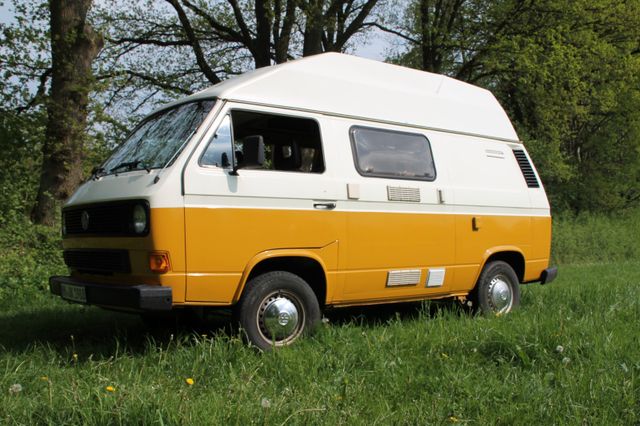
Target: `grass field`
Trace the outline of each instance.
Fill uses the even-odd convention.
[[[553,285],[522,287],[522,306],[517,312],[501,317],[473,317],[451,304],[416,304],[333,311],[317,334],[291,347],[263,354],[245,346],[234,334],[212,320],[207,329],[149,333],[136,317],[104,311],[97,308],[69,305],[44,294],[27,300],[3,300],[0,315],[0,423],[15,424],[368,424],[609,424],[634,425],[640,422],[640,262],[564,266]]]

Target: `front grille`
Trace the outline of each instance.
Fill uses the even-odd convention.
[[[131,268],[128,250],[119,250],[97,249],[90,250],[84,249],[72,249],[63,251],[64,262],[71,269],[81,272],[98,273],[104,274],[117,272],[120,273],[131,273]]]
[[[513,150],[514,155],[518,163],[524,178],[529,188],[539,188],[540,185],[536,177],[532,167],[524,151],[522,150]]]
[[[149,221],[149,214],[148,204],[143,201],[127,201],[125,202],[105,203],[86,206],[71,207],[63,210],[63,218],[66,235],[72,235],[76,236],[89,235],[128,236],[145,236],[147,232],[138,234],[134,232],[132,222],[133,210],[136,204],[143,205],[147,212],[147,221]],[[147,223],[147,230],[149,226]]]

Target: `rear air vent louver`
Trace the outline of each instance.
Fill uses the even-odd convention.
[[[388,200],[391,201],[416,202],[420,202],[420,193],[419,188],[405,187],[397,187],[387,186]]]
[[[524,151],[520,150],[513,150],[514,155],[518,163],[524,178],[529,188],[539,188],[540,186],[532,167]]]

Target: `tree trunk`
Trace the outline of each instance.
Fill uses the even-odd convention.
[[[255,51],[254,55],[255,65],[256,68],[265,67],[271,65],[271,47],[270,43],[271,39],[271,11],[267,11],[267,4],[265,4],[265,0],[255,0],[256,28],[256,37],[254,41]]]
[[[32,219],[35,223],[53,225],[55,216],[56,201],[68,198],[83,179],[82,163],[87,113],[88,97],[92,80],[91,64],[102,47],[104,41],[86,22],[86,16],[91,4],[91,0],[50,0],[51,24],[52,81],[51,92],[47,106],[48,118],[43,149],[43,160],[38,195],[32,213]]]
[[[322,41],[322,37],[324,29],[324,20],[322,8],[324,3],[324,0],[309,0],[305,11],[306,23],[304,32],[303,53],[304,57],[313,55],[323,53]]]
[[[422,69],[425,71],[438,73],[440,70],[436,63],[435,54],[433,35],[435,32],[433,28],[436,22],[431,22],[430,9],[430,0],[420,0],[420,19],[421,41],[422,65]]]

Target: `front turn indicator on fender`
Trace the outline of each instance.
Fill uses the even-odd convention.
[[[169,253],[165,252],[151,252],[149,255],[149,267],[152,272],[162,274],[168,272],[170,269]]]

